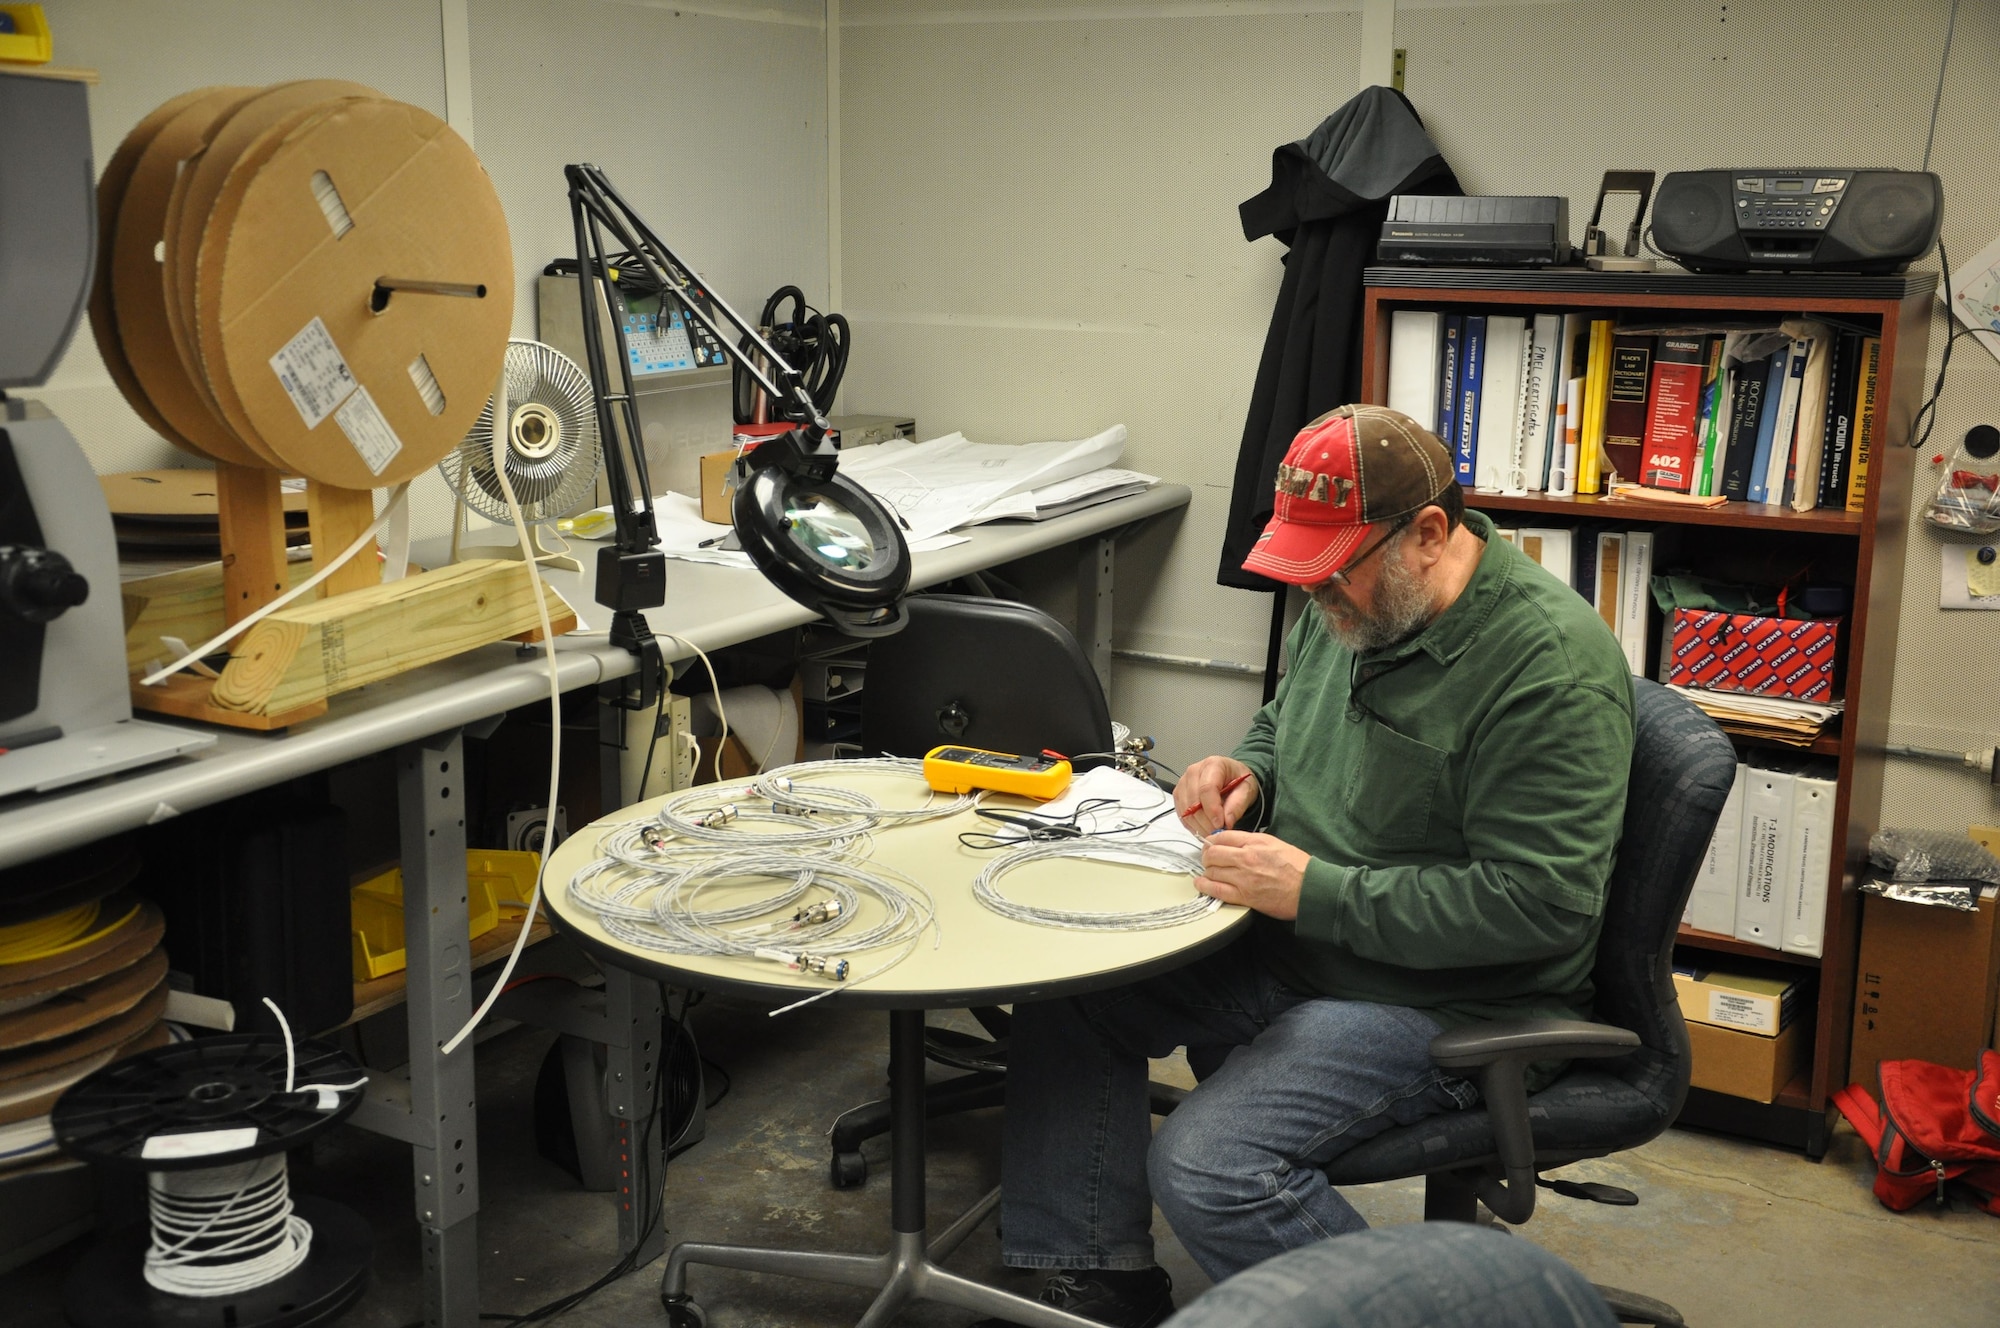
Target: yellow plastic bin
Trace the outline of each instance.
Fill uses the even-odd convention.
[[[51,62],[53,54],[52,37],[41,4],[0,4],[0,55],[0,61],[19,63],[44,64]]]
[[[403,882],[400,868],[394,868],[351,889],[352,967],[355,982],[366,982],[404,969],[407,965],[404,937]],[[532,852],[501,850],[467,850],[469,936],[481,937],[498,926],[504,906],[518,913],[532,891],[539,867],[539,855]]]

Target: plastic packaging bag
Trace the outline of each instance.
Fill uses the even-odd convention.
[[[1944,477],[1925,510],[1925,518],[1934,528],[1960,535],[1991,535],[2000,531],[2000,473],[1991,457],[1979,460],[1962,446],[1954,450]]]
[[[2000,885],[2000,859],[1965,835],[1946,832],[1890,828],[1876,832],[1869,841],[1869,860],[1877,866],[1888,869],[1892,882],[1951,881]]]

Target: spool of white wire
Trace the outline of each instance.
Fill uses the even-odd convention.
[[[146,1282],[161,1291],[188,1297],[220,1297],[249,1291],[285,1276],[304,1262],[311,1250],[312,1227],[293,1212],[284,1153],[277,1153],[247,1162],[200,1171],[153,1172],[148,1176],[152,1238],[143,1263]]]
[[[988,909],[1014,920],[1055,927],[1091,930],[1143,930],[1180,925],[1219,909],[1219,900],[1198,893],[1184,902],[1144,910],[1078,910],[1024,904],[1001,895],[997,883],[1001,877],[1029,863],[1048,859],[1083,857],[1125,861],[1164,872],[1192,877],[1201,873],[1199,850],[1140,841],[1118,844],[1112,852],[1086,838],[1027,844],[992,861],[974,881],[974,895]]]

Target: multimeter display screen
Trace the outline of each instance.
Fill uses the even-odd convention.
[[[951,763],[998,769],[1026,771],[1040,771],[1052,768],[1056,764],[1052,759],[1040,756],[1015,756],[963,748],[945,748],[932,753],[933,759]]]

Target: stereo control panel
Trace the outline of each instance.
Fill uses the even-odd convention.
[[[1851,177],[1851,172],[1816,173],[1765,175],[1735,175],[1732,180],[1738,231],[1824,231],[1831,221]]]

